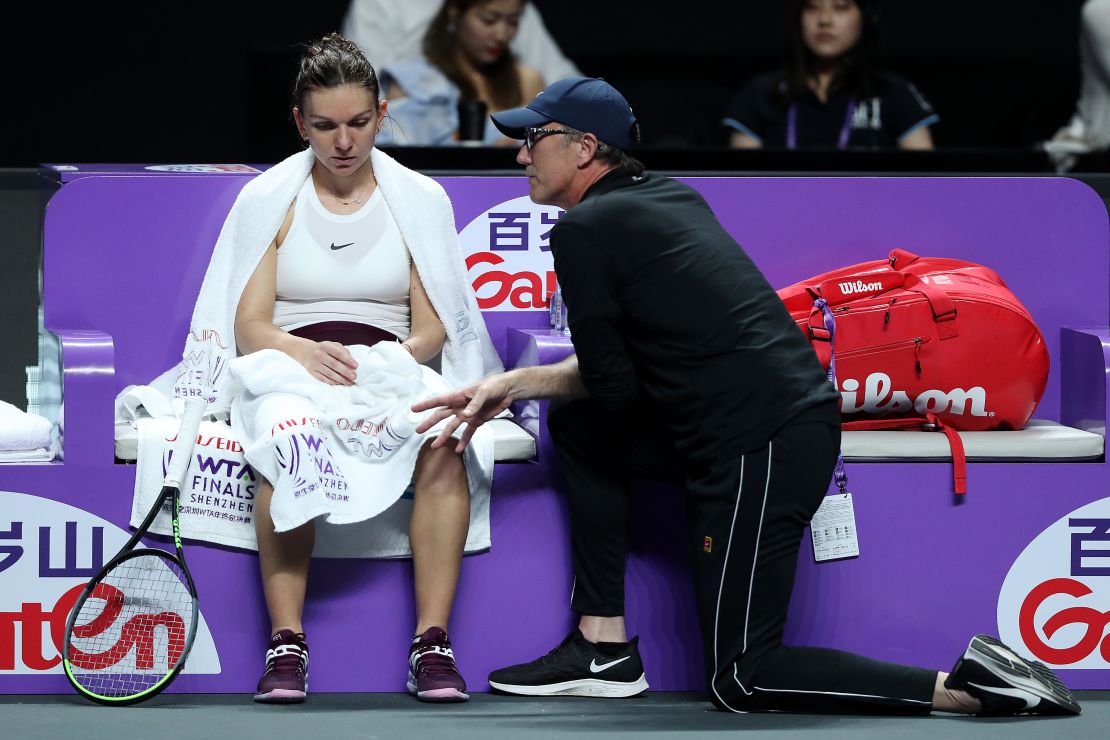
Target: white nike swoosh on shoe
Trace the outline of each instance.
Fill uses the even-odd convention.
[[[625,656],[625,657],[603,664],[597,664],[596,659],[592,660],[590,666],[591,673],[599,673],[624,661],[630,659],[631,656]]]
[[[1004,695],[1020,699],[1025,702],[1024,710],[1032,709],[1040,703],[1040,698],[1027,691],[1016,688],[1006,688],[987,686],[968,682],[968,685],[976,688],[985,692]]]

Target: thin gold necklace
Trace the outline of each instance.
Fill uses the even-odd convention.
[[[345,201],[341,199],[333,193],[326,189],[325,192],[337,202],[343,205],[361,204],[362,200],[361,199],[373,178],[371,176],[367,181],[358,197],[353,200]]]

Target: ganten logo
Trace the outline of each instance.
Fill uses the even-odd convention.
[[[1024,655],[1053,666],[1078,669],[1110,669],[1110,499],[1103,499],[1086,505],[1053,523],[1029,544],[1011,567],[1000,592],[997,611],[999,633],[1002,640]]]

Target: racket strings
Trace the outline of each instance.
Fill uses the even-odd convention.
[[[182,659],[193,627],[195,602],[188,586],[188,578],[179,563],[168,558],[144,554],[123,561],[106,574],[82,605],[74,621],[68,656],[75,680],[89,692],[105,697],[124,697],[138,695],[154,686],[174,670]]]

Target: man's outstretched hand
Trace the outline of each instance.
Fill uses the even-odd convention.
[[[432,444],[433,449],[445,445],[459,426],[465,422],[467,426],[455,447],[455,452],[463,452],[473,435],[480,426],[506,409],[515,399],[512,394],[512,384],[507,373],[500,373],[483,379],[465,388],[445,394],[429,397],[413,405],[412,412],[435,411],[416,427],[416,433],[423,433],[444,419],[450,419]]]

